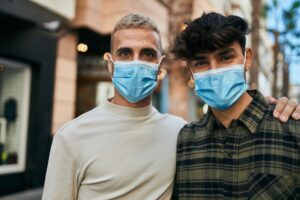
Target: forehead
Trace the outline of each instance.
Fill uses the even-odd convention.
[[[128,29],[122,29],[115,32],[112,37],[112,51],[115,51],[120,48],[125,48],[123,47],[134,49],[151,48],[155,49],[157,52],[159,49],[160,43],[159,34],[154,31],[150,29],[142,28],[130,28]]]
[[[217,50],[208,52],[209,51],[200,51],[195,53],[194,56],[194,57],[203,56],[219,56],[217,55],[222,54],[228,52],[228,53],[230,52],[240,54],[242,55],[243,53],[241,47],[238,42],[235,42],[230,45],[229,45],[226,47],[218,49]]]

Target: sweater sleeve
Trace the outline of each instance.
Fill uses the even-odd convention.
[[[78,173],[76,161],[72,155],[71,152],[67,147],[66,143],[63,137],[59,132],[54,137],[50,153],[47,170],[43,193],[42,200],[73,200],[77,199],[78,188],[77,185],[77,177]]]

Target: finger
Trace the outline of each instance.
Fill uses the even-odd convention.
[[[269,104],[276,104],[277,103],[277,99],[273,98],[275,97],[270,96],[266,96],[265,99]]]
[[[279,121],[286,122],[293,113],[297,105],[296,102],[292,101],[288,101],[287,105],[285,106],[283,111],[279,118],[281,120]]]
[[[298,104],[292,116],[293,119],[298,120],[300,119],[300,104]]]
[[[279,117],[283,111],[284,109],[284,108],[288,102],[288,101],[287,97],[281,97],[277,102],[275,109],[273,113],[273,115],[275,118],[279,118]]]

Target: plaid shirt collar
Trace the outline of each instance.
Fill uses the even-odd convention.
[[[248,94],[254,99],[251,102],[241,115],[237,121],[242,123],[252,134],[255,134],[260,124],[267,109],[268,105],[268,104],[264,98],[264,97],[259,91],[255,90],[247,90]],[[223,125],[215,118],[210,109],[209,109],[207,114],[205,116],[203,121],[207,126],[207,134],[212,133],[212,130],[219,127],[223,127]]]

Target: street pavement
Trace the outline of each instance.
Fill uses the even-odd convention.
[[[0,196],[0,200],[41,200],[42,194],[42,190],[43,190],[42,188],[38,188],[38,189],[29,190],[13,194],[1,197]]]

